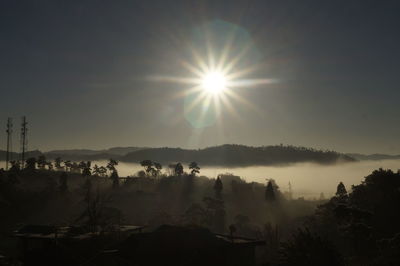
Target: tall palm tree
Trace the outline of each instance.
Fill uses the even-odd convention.
[[[183,167],[184,166],[180,163],[177,163],[175,166],[175,174],[179,176],[182,176],[184,172]]]
[[[195,176],[195,175],[200,173],[200,168],[196,162],[191,162],[189,166],[189,169],[191,169],[191,175],[194,176]]]
[[[109,159],[109,161],[106,167],[111,173],[115,171],[116,171],[115,165],[116,167],[118,164],[118,162],[117,161],[113,159]]]

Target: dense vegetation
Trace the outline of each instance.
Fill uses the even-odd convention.
[[[257,183],[248,183],[236,176],[224,175],[211,179],[200,176],[201,168],[197,162],[191,162],[186,169],[186,164],[177,163],[171,164],[165,170],[160,163],[149,160],[140,161],[144,169],[131,177],[120,178],[116,169],[117,160],[110,160],[106,166],[91,165],[88,161],[76,163],[58,158],[52,163],[43,156],[28,159],[22,169],[16,162],[9,171],[0,170],[0,208],[2,213],[0,251],[9,255],[14,255],[14,242],[9,236],[21,223],[30,224],[84,225],[88,231],[104,230],[116,224],[126,224],[147,225],[150,230],[164,224],[184,225],[193,224],[206,227],[215,232],[224,233],[233,232],[237,235],[265,240],[267,244],[261,259],[267,265],[399,265],[400,231],[400,174],[387,170],[379,169],[367,176],[362,184],[352,187],[349,193],[342,183],[338,184],[336,196],[328,200],[311,201],[293,198],[291,191],[281,192],[273,180],[269,180],[266,185]]]
[[[300,147],[288,146],[279,145],[279,146],[252,147],[240,145],[223,145],[220,146],[197,150],[174,149],[170,148],[144,149],[129,153],[121,159],[125,161],[136,162],[143,158],[152,158],[163,163],[171,161],[190,162],[195,161],[203,165],[245,166],[254,165],[275,165],[302,162],[311,162],[327,164],[331,163],[335,163],[339,161],[355,161],[351,157],[331,151],[323,151]]]

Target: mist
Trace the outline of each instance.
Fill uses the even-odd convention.
[[[267,179],[274,179],[282,191],[288,190],[288,183],[291,183],[294,197],[303,197],[308,199],[319,198],[321,191],[327,197],[331,197],[336,191],[336,187],[339,182],[343,182],[350,191],[352,185],[360,184],[364,177],[370,174],[373,170],[381,168],[396,171],[400,168],[400,160],[382,160],[380,161],[362,161],[350,163],[340,163],[332,165],[324,165],[312,163],[300,163],[283,166],[263,166],[241,167],[201,167],[201,175],[211,178],[215,178],[220,174],[229,173],[240,177],[247,182],[256,182],[265,184]],[[119,162],[117,169],[120,176],[124,177],[133,175],[144,168],[139,164],[133,163]],[[106,165],[107,161],[93,161],[91,165]],[[0,168],[5,166],[5,161],[0,161]],[[163,173],[168,171],[164,165]],[[188,170],[185,164],[185,170]]]
[[[332,196],[336,191],[336,187],[339,182],[343,182],[348,189],[353,185],[360,184],[364,177],[370,174],[373,170],[381,168],[396,171],[400,168],[400,160],[383,160],[381,161],[362,161],[351,163],[342,163],[331,165],[324,165],[312,163],[301,163],[282,166],[264,166],[242,167],[201,167],[201,175],[211,178],[215,178],[220,174],[229,173],[239,176],[247,182],[256,182],[265,184],[267,179],[274,179],[283,192],[288,189],[288,183],[291,183],[294,197],[304,197],[309,199],[318,198],[321,192],[327,196]],[[144,169],[138,164],[120,162],[117,168],[120,176],[128,176]],[[106,161],[97,161],[92,164],[105,165]]]
[[[362,161],[353,163],[349,163],[330,165],[323,165],[312,163],[301,163],[284,166],[261,166],[232,168],[222,167],[203,167],[200,174],[212,178],[216,178],[219,174],[228,173],[239,176],[247,182],[251,182],[266,183],[266,179],[274,179],[283,192],[288,189],[288,183],[291,183],[294,197],[318,198],[321,192],[329,197],[334,195],[336,191],[336,187],[339,182],[343,182],[348,189],[353,185],[360,184],[364,177],[368,175],[374,170],[380,168],[387,169],[391,169],[395,171],[400,168],[400,160],[385,160],[381,161]],[[123,176],[132,173],[130,169],[143,170],[139,164],[121,163],[119,170]]]

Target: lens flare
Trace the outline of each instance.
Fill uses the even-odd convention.
[[[239,110],[244,107],[262,116],[260,108],[246,98],[241,93],[257,87],[264,88],[278,80],[268,78],[254,78],[255,73],[265,65],[259,61],[262,57],[247,30],[237,25],[224,21],[216,20],[197,27],[193,31],[193,35],[189,40],[185,40],[188,54],[183,52],[183,57],[177,57],[182,68],[187,74],[183,76],[159,75],[147,77],[151,81],[176,83],[186,85],[183,89],[176,93],[173,97],[184,99],[184,117],[193,128],[200,129],[218,124],[219,136],[224,139],[223,127],[226,115],[231,115],[239,124],[243,121]],[[178,54],[182,54],[180,49]]]

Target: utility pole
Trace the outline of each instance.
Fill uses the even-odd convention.
[[[25,160],[25,153],[27,150],[27,126],[26,117],[24,116],[22,117],[21,132],[21,168],[24,168]]]
[[[9,161],[13,159],[11,158],[12,146],[12,126],[13,126],[12,122],[12,118],[8,118],[7,123],[7,131],[6,129],[7,137],[7,143],[6,160],[6,170],[10,169],[9,168]]]

